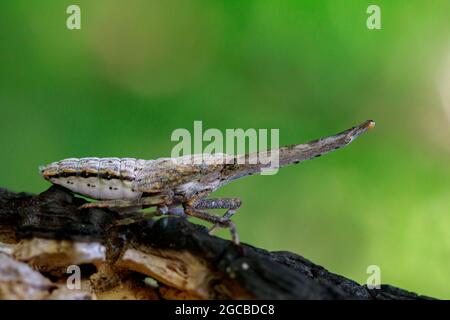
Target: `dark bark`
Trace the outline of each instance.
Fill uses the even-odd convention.
[[[202,259],[214,275],[223,281],[239,287],[240,296],[261,299],[422,299],[429,298],[388,285],[382,285],[380,289],[370,289],[342,276],[336,275],[296,254],[288,252],[272,252],[244,244],[238,248],[229,241],[209,235],[204,227],[190,223],[185,218],[175,217],[162,217],[155,221],[150,219],[137,223],[113,228],[113,222],[120,218],[117,214],[108,210],[97,209],[77,210],[85,201],[62,188],[54,186],[37,196],[24,193],[15,193],[0,188],[0,230],[2,234],[0,241],[8,242],[35,237],[53,239],[65,239],[81,242],[100,241],[107,247],[107,260],[113,264],[130,244],[135,247],[147,247],[164,252],[164,250],[187,252]],[[234,294],[224,295],[218,293],[209,297],[234,298]]]

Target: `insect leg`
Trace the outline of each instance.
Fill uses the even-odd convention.
[[[88,203],[81,206],[80,209],[93,208],[117,208],[140,207],[144,207],[155,206],[170,203],[170,196],[163,194],[159,194],[157,195],[151,196],[134,199],[122,199],[106,200]]]
[[[227,219],[226,220],[231,222],[230,218],[236,213],[236,210],[227,210],[223,216],[223,219]],[[209,234],[213,234],[218,229],[222,227],[220,224],[216,223],[208,230]]]
[[[225,228],[229,228],[232,238],[233,244],[239,245],[239,237],[236,228],[235,224],[227,217],[219,217],[213,214],[203,211],[201,211],[188,205],[185,208],[185,213],[193,217],[196,217],[202,220],[210,222],[214,224],[214,226],[218,225],[220,227]]]
[[[235,214],[237,209],[241,206],[241,200],[238,198],[212,198],[210,199],[199,199],[192,202],[191,206],[197,209],[228,209],[221,219],[229,221],[231,217]],[[209,229],[209,233],[211,234],[221,227],[221,224],[216,223]]]
[[[208,199],[201,199],[195,200],[190,203],[190,206],[199,209],[229,209],[234,210],[238,209],[241,205],[241,200],[238,198],[212,198]]]

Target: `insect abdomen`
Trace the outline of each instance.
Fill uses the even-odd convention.
[[[140,197],[143,193],[133,189],[132,185],[135,179],[136,173],[143,165],[145,160],[130,158],[68,158],[48,165],[40,168],[41,173],[44,178],[55,184],[61,185],[77,193],[96,199],[131,199]]]

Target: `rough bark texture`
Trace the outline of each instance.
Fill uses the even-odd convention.
[[[388,285],[382,285],[380,289],[369,289],[347,278],[334,274],[298,255],[288,252],[272,252],[247,245],[237,247],[228,241],[209,235],[204,227],[193,224],[181,217],[164,217],[157,220],[146,219],[139,223],[117,226],[113,224],[121,218],[114,212],[101,209],[77,210],[85,201],[64,189],[54,186],[37,196],[24,193],[15,193],[0,188],[0,298],[7,299],[244,299],[422,299],[428,298]],[[74,290],[70,285],[76,284],[71,277],[71,265],[79,266],[81,271],[80,287]]]

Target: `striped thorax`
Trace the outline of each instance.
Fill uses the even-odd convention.
[[[130,158],[71,158],[52,163],[46,166],[40,166],[41,175],[47,180],[55,184],[61,185],[74,192],[96,199],[133,199],[141,197],[142,193],[133,189],[133,184],[138,171],[144,167],[146,160]]]

